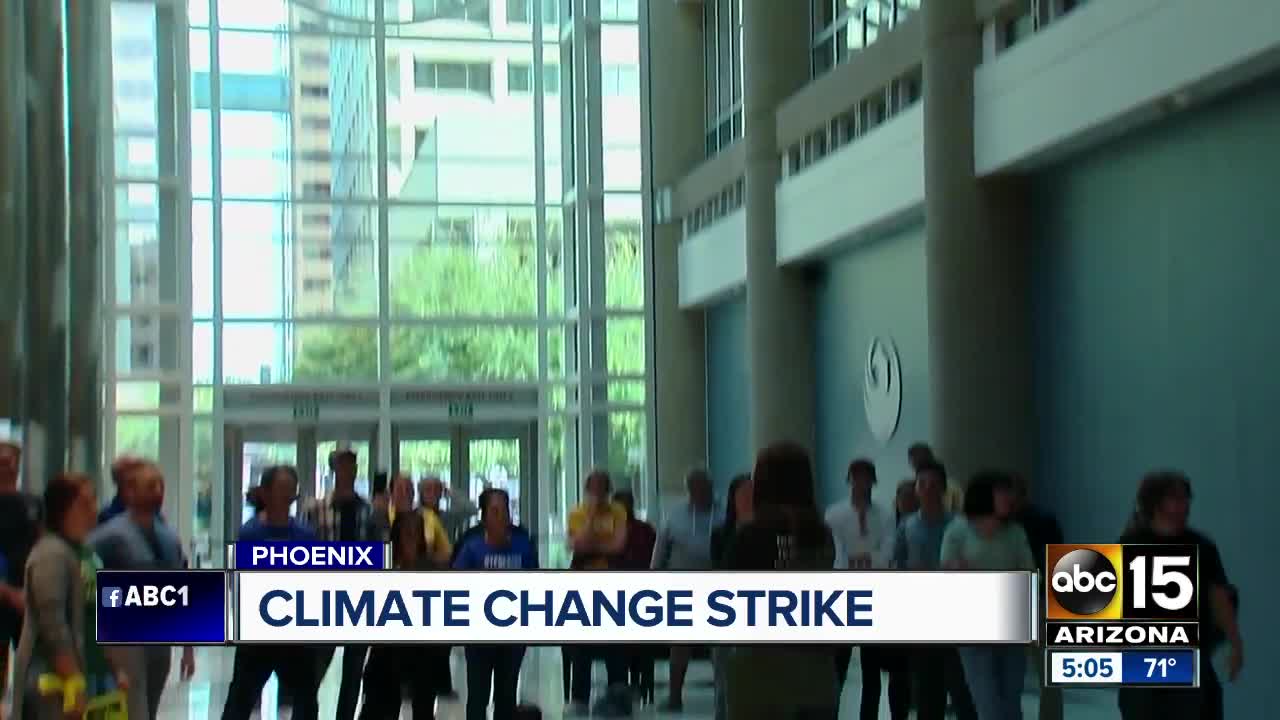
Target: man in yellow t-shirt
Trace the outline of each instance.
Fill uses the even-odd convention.
[[[626,508],[611,500],[611,479],[607,472],[595,469],[585,480],[585,499],[569,514],[568,527],[570,546],[573,552],[572,570],[608,570],[625,548],[628,519]],[[586,713],[591,693],[591,667],[595,658],[603,659],[606,665],[609,691],[602,701],[606,706],[596,712],[619,710],[618,703],[626,703],[629,715],[628,657],[616,648],[608,646],[577,646],[571,650],[567,647],[562,651],[570,656],[570,698],[569,715]]]

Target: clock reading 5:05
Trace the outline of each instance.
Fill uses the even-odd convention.
[[[1122,681],[1120,655],[1116,653],[1098,653],[1078,652],[1076,653],[1054,653],[1052,660],[1052,678],[1054,682],[1077,683],[1105,683]]]

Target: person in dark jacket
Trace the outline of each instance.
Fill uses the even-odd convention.
[[[750,521],[752,514],[752,487],[750,475],[745,473],[734,476],[728,487],[724,523],[713,530],[710,541],[712,563],[713,569],[722,570],[727,568],[727,549],[739,526]],[[712,658],[714,681],[715,720],[723,720],[727,719],[726,664],[730,656],[727,648],[718,645],[712,648]]]
[[[624,489],[616,491],[613,496],[614,502],[623,506],[627,513],[628,523],[626,543],[616,569],[629,570],[646,570],[650,568],[657,539],[657,532],[652,525],[637,518],[635,513],[633,492]],[[655,654],[649,645],[634,645],[628,649],[629,684],[643,702],[653,702],[655,685]]]
[[[11,647],[15,647],[21,635],[23,616],[25,612],[24,587],[24,572],[28,555],[40,536],[43,516],[41,499],[37,496],[21,491],[19,487],[19,476],[22,450],[19,444],[3,440],[0,444],[0,561],[4,568],[0,572],[0,696],[5,695],[9,666],[8,660]]]
[[[1060,524],[1054,515],[1031,502],[1028,482],[1024,475],[1015,475],[1014,480],[1014,512],[1011,519],[1021,525],[1026,535],[1039,575],[1045,576],[1046,549],[1048,545],[1064,543],[1064,538]],[[1043,648],[1032,647],[1032,663],[1041,679],[1039,698],[1039,720],[1062,720],[1064,716],[1062,688],[1044,686],[1043,676],[1046,665]],[[1045,601],[1042,597],[1040,607],[1045,607]]]
[[[444,648],[428,645],[378,645],[371,648],[364,670],[364,703],[359,714],[360,720],[394,720],[399,717],[404,694],[407,688],[414,720],[429,720],[434,717],[436,699],[444,688],[440,674],[442,666],[447,667],[448,657],[440,654]],[[422,571],[438,569],[438,565],[428,547],[422,514],[414,511],[397,513],[390,529],[394,570]]]
[[[1200,586],[1200,646],[1203,657],[1212,658],[1217,651],[1224,650],[1229,681],[1234,681],[1243,667],[1243,640],[1237,621],[1238,598],[1234,598],[1217,545],[1208,536],[1188,526],[1192,495],[1190,480],[1178,471],[1156,471],[1144,476],[1138,489],[1135,521],[1118,542],[1125,544],[1194,545],[1198,547],[1198,570]],[[1201,685],[1197,688],[1121,688],[1118,699],[1122,720],[1220,720],[1224,717],[1223,688],[1214,662],[1203,662],[1199,669]]]
[[[728,546],[728,569],[743,571],[817,571],[833,569],[836,551],[833,538],[816,503],[812,465],[808,452],[794,443],[782,443],[768,447],[759,453],[753,474],[753,519],[739,528]],[[836,720],[840,706],[834,648],[818,646],[763,646],[734,648],[727,663],[727,717],[732,720]]]

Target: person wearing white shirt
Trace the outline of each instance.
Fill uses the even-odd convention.
[[[877,481],[875,465],[868,459],[856,459],[849,466],[846,478],[851,490],[849,501],[842,501],[829,508],[826,514],[826,522],[832,532],[836,548],[836,568],[859,570],[885,569],[889,566],[896,526],[893,513],[878,506],[872,500],[872,491]],[[864,645],[859,652],[863,687],[860,708],[860,720],[878,720],[882,672],[889,672],[889,704],[892,720],[906,720],[910,711],[910,690],[909,677],[899,663],[891,662],[885,647]],[[851,661],[852,648],[842,648],[837,652],[837,676],[843,681]]]

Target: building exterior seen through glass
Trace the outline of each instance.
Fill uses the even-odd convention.
[[[108,456],[133,452],[158,458],[170,476],[191,478],[175,501],[198,550],[216,547],[243,518],[243,489],[271,462],[297,463],[306,495],[322,495],[331,485],[327,453],[348,446],[359,453],[361,489],[381,470],[438,476],[460,494],[491,484],[507,487],[522,516],[544,518],[541,532],[552,534],[577,496],[580,475],[589,465],[608,468],[619,484],[633,486],[644,510],[651,497],[645,274],[642,243],[638,0],[190,0],[184,8],[118,1],[111,6],[116,237],[109,252]],[[575,18],[599,15],[602,28],[594,38]]]

